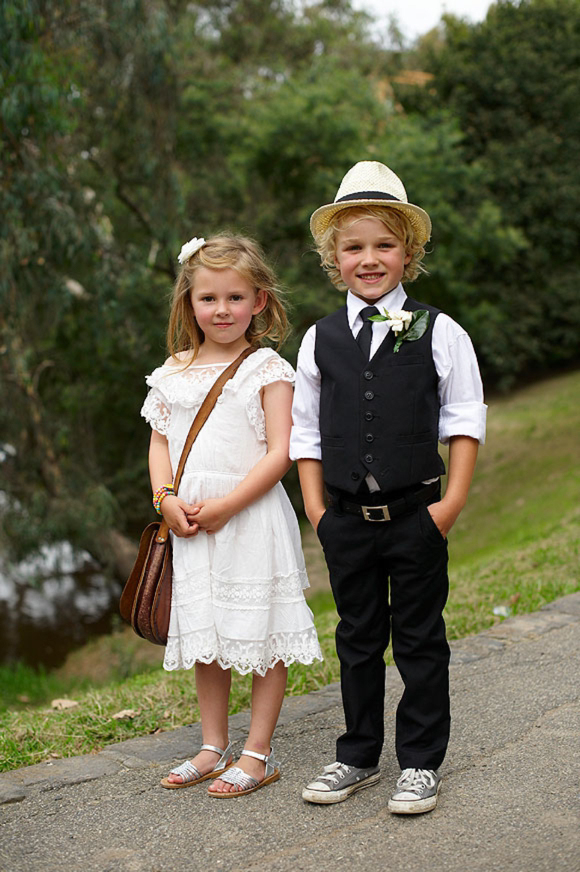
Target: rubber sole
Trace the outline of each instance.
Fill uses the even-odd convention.
[[[438,795],[440,791],[442,782],[439,781],[436,794],[423,800],[401,801],[390,799],[388,803],[388,811],[394,814],[420,814],[430,812],[436,807],[437,803]]]
[[[359,790],[372,786],[380,781],[380,771],[365,779],[365,780],[338,791],[320,791],[304,788],[302,792],[302,797],[305,801],[317,804],[332,804],[344,801]]]
[[[280,779],[280,772],[277,768],[273,774],[264,779],[254,786],[244,790],[234,790],[226,792],[207,791],[209,795],[215,798],[235,798],[252,793]]]

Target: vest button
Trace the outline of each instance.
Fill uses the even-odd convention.
[[[374,441],[374,437],[372,434],[368,433],[365,438],[368,443],[370,443]]]
[[[360,475],[358,472],[354,471],[351,474],[351,479],[355,481],[357,481],[360,479]]]
[[[364,394],[365,399],[370,401],[371,400],[374,398],[374,392],[369,390],[370,391],[366,391]]]
[[[364,373],[364,377],[366,380],[370,380],[374,377],[374,373],[371,371],[365,371]]]
[[[373,412],[367,411],[364,416],[366,421],[370,421],[373,420],[374,416]]]
[[[366,454],[364,457],[365,462],[368,463],[372,463],[374,459],[373,455],[371,454]]]

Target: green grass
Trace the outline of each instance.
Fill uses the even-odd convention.
[[[446,611],[448,638],[455,639],[478,632],[491,626],[499,620],[493,613],[494,606],[507,606],[513,615],[531,612],[560,597],[580,589],[578,569],[580,562],[580,510],[574,509],[550,530],[546,530],[543,535],[535,534],[517,547],[498,549],[494,556],[487,556],[475,561],[466,561],[450,572],[450,596]]]
[[[65,669],[50,676],[42,676],[27,667],[3,668],[0,672],[0,682],[6,677],[9,691],[8,705],[0,714],[0,772],[53,758],[92,752],[112,743],[194,722],[199,718],[193,670],[167,673],[160,666],[162,650],[140,640],[126,627],[116,633],[90,644],[88,658],[82,650],[71,657],[74,669]],[[310,666],[295,664],[289,668],[288,695],[301,695],[320,688],[337,679],[334,639],[335,615],[331,596],[322,594],[319,605],[313,603],[324,661]],[[249,708],[251,700],[251,676],[241,676],[233,672],[229,714]],[[119,671],[119,647],[144,652],[145,659],[136,659],[134,669],[147,670],[126,678],[110,678]],[[53,710],[48,703],[54,698],[70,697],[79,703],[75,708],[62,711]],[[132,710],[135,714],[131,718],[116,720],[113,715],[124,710]],[[78,670],[82,663],[92,676],[92,687],[87,688],[87,678]],[[30,698],[30,704],[17,698],[24,695]],[[44,694],[43,705],[34,704]],[[130,655],[124,654],[125,669]]]
[[[20,708],[26,705],[35,705],[44,702],[49,696],[58,694],[62,687],[62,680],[53,673],[47,673],[44,668],[34,669],[22,663],[18,663],[12,666],[0,666],[0,686],[2,690],[2,697],[0,701],[0,711],[12,707]]]
[[[580,373],[576,372],[535,384],[510,396],[489,402],[487,438],[486,445],[481,448],[468,504],[452,531],[452,557],[456,567],[478,562],[503,550],[527,545],[559,525],[580,502]]]
[[[483,630],[501,620],[493,614],[494,605],[507,605],[513,614],[529,612],[558,597],[579,590],[580,492],[580,373],[573,373],[528,387],[509,397],[490,401],[487,444],[481,450],[469,503],[450,535],[451,589],[446,615],[449,638],[454,639]],[[0,711],[0,769],[9,769],[58,757],[91,752],[117,741],[172,728],[198,719],[193,672],[164,673],[160,665],[163,650],[137,639],[126,627],[113,634],[92,642],[71,656],[62,670],[48,674],[21,666],[0,668],[4,704]],[[309,667],[294,665],[289,670],[288,694],[303,694],[338,680],[338,666],[334,649],[334,630],[337,618],[330,592],[325,589],[319,554],[310,534],[305,531],[305,548],[323,588],[309,598],[326,661]],[[250,707],[251,677],[232,676],[231,714]],[[79,705],[66,711],[52,711],[49,701],[55,697],[72,697]],[[135,717],[116,721],[112,715],[124,709],[134,710]]]

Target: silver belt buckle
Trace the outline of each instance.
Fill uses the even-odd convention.
[[[384,506],[361,506],[363,516],[366,521],[373,522],[378,522],[389,521],[391,520],[387,504]],[[379,518],[374,518],[369,516],[370,511],[374,512],[378,511],[382,512],[383,517]]]

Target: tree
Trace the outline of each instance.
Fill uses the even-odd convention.
[[[132,454],[135,426],[127,423],[127,408],[137,403],[125,394],[123,413],[116,418],[119,379],[131,371],[130,383],[138,381],[133,366],[144,367],[148,342],[156,332],[153,320],[143,315],[144,289],[150,271],[131,238],[123,237],[123,220],[114,229],[104,196],[89,184],[88,166],[97,164],[98,146],[84,147],[83,110],[88,102],[80,36],[110,34],[95,5],[47,3],[2,5],[2,118],[0,207],[5,218],[0,239],[2,265],[0,284],[2,355],[1,417],[2,439],[16,447],[14,458],[3,465],[6,505],[4,522],[5,544],[16,557],[47,541],[67,538],[112,566],[120,577],[126,575],[132,549],[117,531],[116,522],[134,497],[129,491],[124,503],[116,498],[123,480],[131,483],[139,466],[142,493],[146,493],[145,456],[140,443],[138,464]],[[107,195],[140,220],[139,204],[126,193],[122,169],[118,178],[108,176]],[[134,8],[140,4],[116,4],[118,14]],[[99,106],[93,103],[91,112],[98,117]]]
[[[433,74],[439,102],[456,116],[464,136],[465,159],[480,166],[483,176],[482,194],[500,204],[507,221],[518,229],[526,242],[509,264],[498,265],[493,249],[487,257],[488,273],[497,290],[488,288],[474,315],[483,327],[475,330],[491,375],[501,380],[538,367],[555,366],[578,358],[580,311],[577,289],[580,275],[577,259],[580,224],[580,181],[577,170],[577,145],[580,129],[577,107],[580,101],[580,4],[575,0],[502,0],[491,6],[485,21],[473,26],[446,15],[442,42],[433,41],[422,57]]]
[[[292,361],[302,334],[312,321],[335,308],[340,297],[321,271],[310,237],[307,220],[314,209],[333,198],[344,171],[361,158],[383,160],[404,178],[410,198],[426,207],[434,219],[432,251],[426,263],[430,273],[412,293],[449,311],[473,334],[487,376],[495,382],[515,377],[533,362],[568,359],[571,332],[579,317],[573,305],[578,272],[571,253],[577,230],[574,190],[564,191],[571,146],[549,152],[529,176],[521,170],[520,142],[525,143],[526,171],[535,158],[530,140],[550,141],[548,97],[539,101],[544,126],[533,125],[531,107],[524,137],[516,109],[495,126],[500,96],[486,113],[469,94],[481,78],[493,92],[494,80],[486,70],[502,65],[476,29],[451,19],[423,53],[434,71],[434,94],[423,88],[419,101],[395,82],[400,65],[414,62],[411,55],[378,46],[366,15],[353,11],[349,0],[296,3],[288,0],[32,0],[1,5],[0,98],[0,208],[5,219],[0,232],[0,424],[3,442],[14,446],[2,462],[5,547],[18,557],[45,542],[66,539],[112,565],[119,578],[126,577],[127,546],[151,516],[146,462],[148,430],[138,417],[145,390],[144,376],[163,360],[165,321],[178,250],[186,239],[230,228],[259,238],[292,297],[295,334],[283,351]],[[506,31],[502,52],[515,39],[512,18],[545,6],[546,21],[556,20],[553,38],[563,25],[548,0],[530,0],[516,8],[502,3],[484,26]],[[575,86],[571,47],[558,43],[565,92],[557,113],[568,111]],[[547,209],[558,225],[564,255],[556,268],[551,235],[546,259],[542,244]],[[553,319],[534,283],[539,275],[564,312]],[[572,134],[576,121],[555,121],[560,136]],[[557,205],[537,189],[542,180],[557,192]]]
[[[331,0],[300,9],[282,0],[189,3],[176,0],[90,0],[44,1],[2,4],[0,64],[2,103],[0,207],[6,219],[1,232],[1,355],[0,420],[3,441],[17,449],[3,464],[5,546],[17,557],[45,542],[66,538],[110,564],[120,578],[126,576],[127,550],[116,529],[135,535],[148,517],[149,498],[146,468],[147,427],[138,425],[144,390],[143,375],[162,360],[168,295],[175,273],[175,254],[188,234],[212,232],[227,226],[259,235],[268,248],[277,247],[292,227],[300,253],[309,232],[288,213],[305,206],[319,168],[315,161],[304,173],[302,156],[274,148],[278,161],[265,162],[263,145],[274,132],[268,118],[282,117],[281,106],[293,89],[290,83],[297,75],[312,94],[302,102],[293,86],[297,109],[312,106],[315,94],[330,102],[319,117],[329,119],[333,103],[347,93],[347,80],[369,89],[358,71],[325,91],[310,68],[312,60],[356,57],[353,35],[364,41],[365,17],[351,11],[349,3]],[[316,140],[315,118],[302,118],[295,146]],[[335,114],[334,133],[356,134],[356,120],[343,121],[348,108]],[[377,52],[369,45],[363,65]],[[254,193],[260,195],[259,221]],[[327,136],[324,149],[335,145]]]

